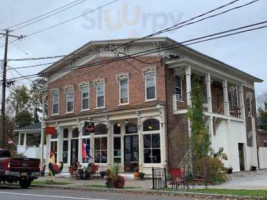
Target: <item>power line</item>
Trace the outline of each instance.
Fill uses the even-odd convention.
[[[84,13],[80,15],[75,17],[59,23],[48,27],[35,32],[33,32],[27,35],[26,37],[27,37],[38,34],[42,32],[46,31],[61,25],[74,20],[84,16],[90,13],[92,13],[103,8],[108,6],[118,1],[119,0],[114,0],[110,2],[98,7],[94,9]]]
[[[199,18],[211,13],[219,10],[235,3],[241,0],[236,0],[218,7],[207,12],[201,14],[189,19],[179,23],[167,28],[161,30],[143,37],[141,38],[135,39],[117,46],[118,47],[113,48],[112,51],[116,50],[119,48],[130,44],[147,38],[150,37],[158,35],[168,31],[168,32],[171,31],[190,25],[203,21],[208,19],[213,18],[218,16],[241,8],[252,4],[260,0],[254,0],[248,3],[238,6],[235,7],[219,13],[209,16],[193,22],[190,21],[192,21]],[[25,61],[29,60],[46,59],[51,59],[63,57],[73,55],[94,55],[98,53],[100,53],[100,51],[95,51],[97,52],[85,53],[72,54],[66,55],[62,55],[46,57],[34,58],[15,59],[11,59],[8,61]]]
[[[79,0],[77,3],[67,7],[66,8],[53,13],[42,18],[36,20],[32,22],[25,25],[19,27],[13,30],[16,31],[18,30],[29,26],[44,20],[55,15],[60,13],[71,8],[80,4],[88,0],[83,0],[79,2]]]
[[[191,45],[213,40],[227,37],[247,32],[249,32],[265,28],[267,28],[267,25],[262,26],[254,28],[250,28],[250,27],[254,27],[260,25],[266,24],[267,22],[267,21],[262,21],[264,22],[261,22],[245,26],[228,30],[196,38],[184,41],[180,43],[176,44],[169,45],[161,48],[156,48],[143,51],[135,53],[121,57],[118,58],[108,59],[89,64],[86,64],[78,66],[73,66],[60,70],[56,70],[52,72],[55,73],[73,70],[80,69],[81,69],[85,67],[90,67],[94,66],[107,64],[123,60],[130,58],[136,58],[147,55],[160,52],[167,50],[175,49],[183,47],[186,45]],[[17,77],[13,79],[9,79],[12,80],[16,80],[27,77],[31,77],[38,76],[38,74],[32,74],[25,76],[21,77]],[[45,73],[42,75],[49,75],[49,73]],[[246,29],[246,30],[242,30],[242,29]]]
[[[45,19],[41,17],[47,17],[47,15],[52,16],[48,14],[50,14],[56,12],[56,14],[63,11],[69,8],[68,6],[74,6],[78,4],[76,3],[81,3],[87,0],[76,0],[74,1],[73,1],[69,3],[55,9],[49,11],[45,13],[38,16],[34,17],[30,19],[19,23],[11,26],[5,29],[13,29],[13,28],[21,25],[26,24],[29,22],[36,20],[40,18]],[[21,28],[24,28],[22,27],[24,26],[20,27],[14,30],[17,30]],[[62,10],[63,8],[64,10]],[[28,26],[27,24],[26,26]],[[68,8],[65,8],[66,7]]]

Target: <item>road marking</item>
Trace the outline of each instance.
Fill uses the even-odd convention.
[[[109,200],[107,199],[103,199],[89,198],[73,197],[65,196],[61,196],[47,195],[31,194],[20,193],[10,192],[0,192],[0,194],[7,194],[23,196],[27,196],[42,197],[58,198],[61,199],[69,199],[84,200]]]

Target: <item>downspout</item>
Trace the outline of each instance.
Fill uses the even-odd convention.
[[[166,162],[167,171],[169,167],[169,159],[170,161],[169,154],[169,143],[168,126],[168,96],[167,87],[167,83],[166,70],[167,72],[165,61],[164,63],[164,59],[161,58],[161,62],[164,68],[164,70],[165,76],[164,74],[165,82],[165,107],[166,107],[165,111],[164,115],[165,113],[165,132],[166,142],[165,146],[166,144],[166,150],[167,148],[166,152],[167,156],[166,154],[167,161]]]

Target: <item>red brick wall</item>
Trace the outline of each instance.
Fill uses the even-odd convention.
[[[48,117],[51,117],[52,107],[51,89],[57,88],[60,89],[60,110],[59,117],[66,116],[81,114],[81,106],[80,89],[79,84],[82,82],[91,82],[97,79],[105,79],[105,109],[101,109],[107,111],[117,109],[128,108],[139,106],[148,106],[152,103],[145,103],[145,81],[143,75],[142,68],[157,66],[157,102],[165,102],[165,89],[164,68],[161,62],[153,64],[145,64],[133,59],[129,59],[123,61],[115,62],[102,66],[98,66],[83,68],[72,72],[60,78],[49,84],[48,107]],[[129,82],[129,96],[130,106],[119,106],[119,85],[115,76],[121,73],[129,73],[130,77]],[[74,86],[74,91],[75,95],[74,100],[74,114],[65,114],[66,110],[65,93],[65,86]],[[96,98],[95,89],[91,83],[90,86],[90,112],[94,112],[96,105]],[[159,58],[155,57],[153,58],[143,58],[142,60],[149,62],[153,62],[161,60]]]
[[[167,69],[166,67],[166,86],[167,106],[166,104],[167,110],[167,138],[168,144],[167,148],[168,152],[169,167],[177,167],[184,156],[184,155],[188,149],[188,121],[185,115],[174,115],[173,112],[173,96],[175,89],[174,70],[172,69]],[[186,108],[186,101],[178,103],[178,109],[182,109]],[[182,86],[184,98],[184,101],[186,98],[186,93],[185,95],[186,87],[185,80],[183,80]]]

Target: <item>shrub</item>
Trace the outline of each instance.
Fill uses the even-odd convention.
[[[118,176],[114,178],[113,183],[114,187],[117,188],[123,188],[125,184],[125,178],[119,175]]]
[[[206,156],[208,157],[204,157],[195,161],[194,166],[195,176],[201,176],[204,178],[206,178],[206,182],[212,184],[224,182],[226,180],[226,176],[225,173],[227,170],[221,160],[217,157],[212,157]]]

